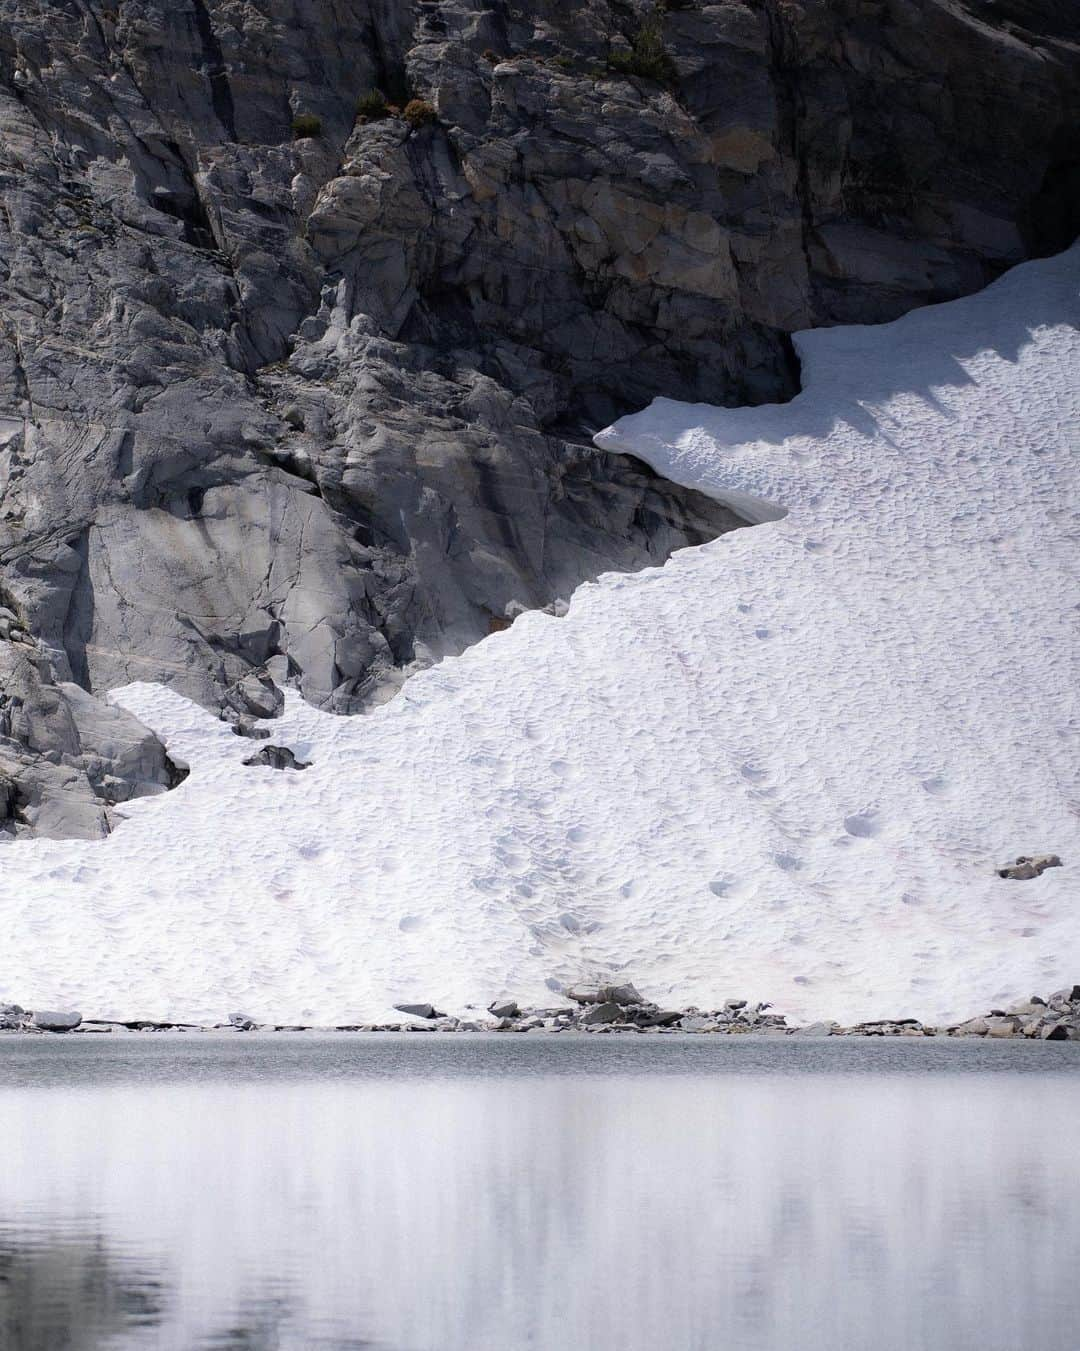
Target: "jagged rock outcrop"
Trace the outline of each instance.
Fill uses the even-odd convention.
[[[108,833],[118,813],[114,809],[128,799],[166,791],[186,777],[186,767],[169,759],[161,742],[132,715],[95,697],[74,682],[57,680],[50,659],[26,636],[15,630],[15,639],[0,639],[0,836],[31,833],[61,838],[73,835],[92,837]]]
[[[589,431],[657,394],[722,402],[784,398],[797,386],[787,333],[813,324],[887,319],[912,306],[975,289],[1015,260],[1066,245],[1078,226],[1080,21],[1058,0],[730,0],[722,4],[534,0],[332,0],[0,0],[0,570],[4,603],[36,646],[36,685],[61,707],[135,678],[162,680],[237,717],[236,687],[281,659],[308,699],[354,712],[393,694],[410,671],[474,642],[521,607],[543,606],[604,569],[635,569],[738,524],[728,512],[588,443]],[[24,719],[5,723],[0,758],[11,821],[43,826],[59,786],[37,745],[35,702],[19,694]],[[64,782],[87,811],[57,807],[51,830],[85,834],[103,828],[93,771],[65,744]],[[170,774],[163,748],[143,743],[142,767],[104,771],[134,792],[163,786]],[[422,110],[406,121],[370,91]],[[30,783],[42,806],[33,820],[22,805]]]

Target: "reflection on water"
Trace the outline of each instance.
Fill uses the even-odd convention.
[[[1016,1351],[1074,1344],[1080,1312],[1080,1059],[1073,1048],[904,1046],[666,1041],[624,1048],[591,1039],[470,1039],[400,1038],[358,1052],[357,1041],[200,1043],[192,1052],[148,1038],[92,1046],[84,1041],[0,1043],[0,1346],[5,1351],[239,1351],[380,1348],[396,1351],[894,1351]]]
[[[71,1351],[94,1351],[110,1338],[121,1338],[127,1330],[157,1327],[161,1313],[161,1276],[139,1270],[139,1263],[114,1260],[101,1234],[89,1233],[81,1237],[49,1223],[36,1235],[23,1235],[0,1224],[0,1345],[6,1347],[67,1348]]]

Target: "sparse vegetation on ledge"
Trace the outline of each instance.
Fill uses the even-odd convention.
[[[302,113],[294,117],[291,125],[293,134],[296,139],[307,139],[320,136],[322,132],[322,121],[320,117],[314,114]]]
[[[663,20],[666,8],[662,0],[658,0],[649,14],[643,19],[640,27],[632,39],[629,50],[620,48],[612,50],[607,58],[609,66],[620,73],[654,81],[658,83],[671,84],[677,77],[677,69],[664,44],[663,31]]]
[[[360,95],[357,101],[357,115],[369,121],[379,120],[391,115],[391,109],[382,91],[373,88]]]
[[[403,114],[405,121],[415,130],[419,129],[434,122],[436,118],[436,111],[432,104],[424,99],[412,99],[405,106]]]

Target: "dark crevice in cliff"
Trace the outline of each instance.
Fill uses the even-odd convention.
[[[1080,235],[1080,124],[1061,126],[1051,141],[1050,160],[1038,192],[1029,203],[1021,219],[1021,227],[1026,245],[1032,256],[1049,256],[1070,246]]]
[[[78,573],[70,591],[63,626],[63,645],[71,671],[71,678],[85,690],[91,691],[91,681],[86,649],[88,638],[93,628],[94,590],[89,571],[89,529],[84,529],[68,543],[74,549],[79,561]]]
[[[195,23],[205,57],[204,72],[209,83],[213,110],[232,142],[237,140],[234,99],[230,85],[222,47],[214,31],[213,24],[205,0],[192,0]]]
[[[801,215],[801,250],[810,271],[809,251],[813,225],[812,190],[810,183],[808,158],[802,145],[802,124],[805,112],[798,56],[798,38],[791,20],[790,12],[786,11],[782,0],[763,0],[772,57],[773,77],[777,105],[780,146],[786,149],[796,167],[795,193]]]
[[[155,208],[181,222],[185,241],[196,248],[211,252],[219,252],[219,244],[214,232],[213,225],[199,191],[196,181],[179,145],[173,140],[165,143],[183,179],[183,189],[177,190],[160,184],[151,190],[151,202]]]

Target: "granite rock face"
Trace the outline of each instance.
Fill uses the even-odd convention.
[[[466,647],[524,609],[549,605],[604,569],[634,570],[739,524],[728,511],[590,446],[589,432],[656,395],[724,402],[786,398],[798,385],[787,334],[808,325],[876,320],[978,288],[1014,261],[1070,243],[1080,218],[1080,18],[1060,0],[728,0],[727,4],[520,0],[0,0],[0,603],[11,617],[0,624],[0,798],[8,831],[91,834],[107,828],[109,803],[169,786],[180,773],[149,733],[117,724],[99,696],[132,679],[162,680],[233,718],[275,706],[268,664],[323,707],[353,713],[391,696],[413,670]],[[660,41],[663,61],[645,61],[645,33]],[[412,98],[422,115],[395,114]]]
[[[169,759],[161,742],[130,714],[95,697],[74,682],[58,680],[51,661],[29,638],[0,642],[0,830],[10,834],[34,833],[49,837],[106,835],[121,812],[118,805],[132,798],[166,791],[186,777],[186,767]]]

